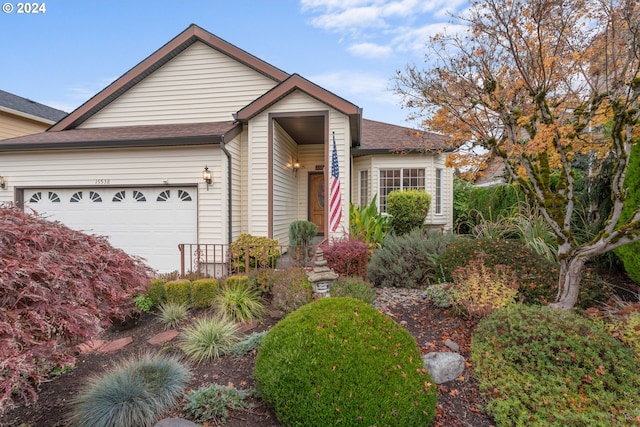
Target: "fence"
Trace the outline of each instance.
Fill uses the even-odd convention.
[[[194,274],[201,277],[207,277],[220,278],[235,274],[246,274],[255,270],[275,268],[283,269],[294,266],[303,267],[312,267],[317,245],[313,246],[274,245],[270,246],[246,245],[239,248],[235,245],[227,244],[178,244],[181,259],[180,266],[180,276],[184,277],[189,274]]]

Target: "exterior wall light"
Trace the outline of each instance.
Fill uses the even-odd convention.
[[[206,165],[202,173],[202,177],[205,182],[206,182],[207,186],[207,191],[209,188],[209,186],[212,182],[212,177],[211,172],[208,168]]]
[[[7,184],[5,178],[2,176],[0,176],[0,187],[1,189],[5,189],[7,188]]]

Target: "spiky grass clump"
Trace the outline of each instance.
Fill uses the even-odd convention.
[[[166,302],[161,305],[159,309],[158,319],[164,325],[166,329],[170,329],[175,327],[183,320],[187,317],[189,311],[189,307],[187,305],[178,303],[170,302]]]
[[[245,277],[246,280],[233,280],[227,279],[216,299],[215,305],[218,311],[223,315],[231,319],[241,323],[248,322],[255,319],[260,319],[264,311],[264,307],[259,292],[251,286],[249,280]]]
[[[229,351],[229,348],[240,340],[241,333],[236,323],[224,317],[207,317],[197,319],[189,326],[183,330],[179,343],[180,347],[191,361],[198,363],[203,361],[217,358]]]
[[[121,361],[110,371],[101,376],[92,378],[87,386],[72,402],[73,407],[69,420],[69,424],[76,427],[124,427],[137,426],[142,427],[153,426],[164,412],[178,403],[178,399],[183,393],[192,372],[175,357],[146,353],[139,356]]]

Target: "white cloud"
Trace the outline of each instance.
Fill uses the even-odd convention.
[[[357,104],[356,99],[366,98],[381,103],[389,104],[397,107],[399,103],[399,99],[390,89],[390,81],[388,76],[382,77],[378,75],[357,70],[342,70],[313,76],[309,79],[319,85]],[[353,95],[353,99],[349,98]],[[364,107],[364,105],[359,106]]]
[[[415,28],[402,28],[398,29],[397,34],[392,41],[392,45],[397,47],[398,51],[403,52],[409,52],[415,54],[420,54],[424,53],[426,44],[433,35],[445,32],[450,35],[466,30],[465,26],[442,23],[434,23]]]
[[[372,43],[357,43],[350,46],[347,50],[355,56],[370,59],[388,58],[393,52],[392,48],[388,46],[384,46]]]

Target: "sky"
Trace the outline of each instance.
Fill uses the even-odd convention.
[[[253,55],[290,74],[296,73],[362,108],[364,118],[410,127],[418,127],[417,123],[406,121],[410,111],[403,108],[401,99],[393,93],[393,76],[409,64],[424,64],[424,47],[429,36],[441,31],[451,19],[450,15],[467,6],[467,0],[51,0],[38,2],[39,13],[18,13],[19,1],[0,0],[2,7],[0,14],[0,89],[67,112],[72,111],[154,52],[193,23]]]

